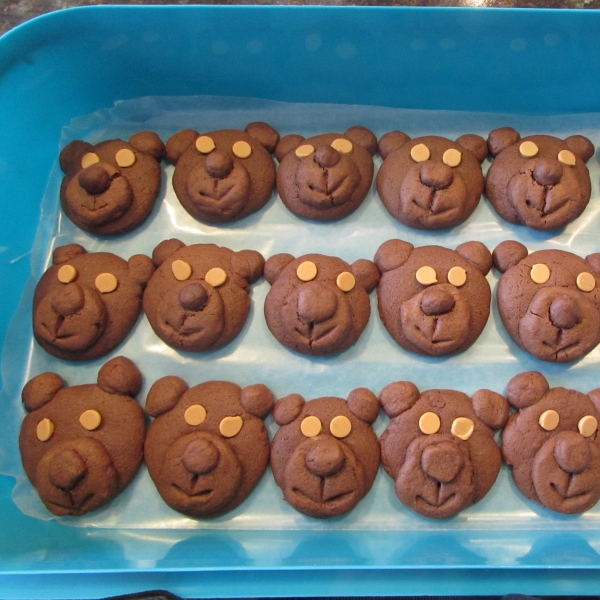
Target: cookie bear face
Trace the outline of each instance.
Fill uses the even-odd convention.
[[[265,300],[265,316],[269,329],[280,342],[292,350],[308,355],[330,355],[345,350],[357,340],[367,324],[370,314],[370,303],[368,295],[378,283],[379,273],[372,261],[358,260],[351,265],[338,258],[314,254],[306,255],[296,259],[288,254],[278,254],[268,259],[265,268],[265,277],[272,286]]]
[[[600,437],[598,433],[600,389],[586,394],[560,387],[551,389],[543,375],[537,372],[527,372],[515,376],[508,384],[507,395],[508,401],[519,412],[512,414],[502,433],[502,454],[507,465],[511,466],[514,482],[525,496],[554,511],[568,514],[581,513],[593,507],[600,497]]]
[[[141,408],[133,398],[141,389],[142,377],[136,366],[126,357],[117,357],[107,362],[99,371],[97,384],[64,387],[64,381],[55,373],[44,373],[30,380],[23,389],[22,398],[28,413],[22,424],[19,441],[22,460],[25,471],[48,510],[58,516],[77,516],[98,509],[120,493],[134,477],[142,462],[145,431],[145,417]]]
[[[481,242],[467,242],[457,247],[455,251],[437,246],[426,246],[416,249],[409,243],[399,240],[391,240],[381,245],[375,257],[375,262],[382,273],[378,289],[378,300],[379,312],[383,323],[390,334],[405,349],[425,355],[439,356],[461,351],[469,347],[481,333],[489,316],[491,293],[489,285],[485,277],[491,266],[491,254]]]
[[[242,329],[250,310],[249,284],[257,280],[262,274],[264,259],[258,252],[251,250],[234,251],[211,244],[198,244],[187,246],[177,239],[171,239],[160,243],[153,251],[153,261],[158,268],[148,285],[143,301],[144,310],[154,331],[165,343],[176,349],[198,352],[217,349],[232,340]]]
[[[279,139],[277,131],[265,123],[250,123],[244,131],[233,129],[208,132],[201,135],[196,130],[183,130],[173,135],[166,143],[166,154],[169,161],[176,166],[172,181],[174,190],[184,209],[194,218],[207,223],[227,223],[241,219],[263,207],[271,196],[275,182],[275,167],[271,155]]]
[[[440,519],[449,518],[482,499],[496,480],[501,464],[501,453],[494,439],[493,429],[501,428],[508,418],[508,404],[502,396],[489,390],[479,390],[470,399],[466,394],[452,390],[429,390],[422,393],[411,382],[397,382],[387,386],[381,391],[380,400],[386,413],[392,420],[380,440],[383,466],[388,474],[394,479],[396,496],[410,509],[426,517]]]
[[[461,223],[472,214],[479,202],[484,185],[481,163],[487,155],[485,140],[479,136],[470,134],[463,135],[454,142],[444,137],[428,136],[411,139],[401,131],[393,131],[383,136],[379,143],[379,151],[384,160],[377,176],[377,187],[378,193],[386,208],[396,219],[413,228],[434,230],[452,227]]]
[[[373,133],[364,127],[356,126],[347,130],[344,134],[334,133],[326,133],[305,139],[299,135],[289,135],[281,139],[276,150],[276,156],[280,163],[277,173],[277,188],[282,200],[288,209],[297,215],[305,218],[323,221],[327,221],[344,217],[356,210],[366,196],[372,183],[374,168],[372,157],[376,151],[377,141]]]
[[[262,384],[252,385],[243,389],[232,383],[221,381],[206,382],[189,389],[186,383],[178,377],[168,376],[160,379],[151,387],[146,403],[146,411],[155,418],[149,428],[144,449],[145,461],[151,477],[164,501],[173,509],[193,517],[210,518],[224,514],[239,505],[252,491],[266,470],[269,458],[269,439],[263,420],[273,407],[274,399],[270,391]]]
[[[140,312],[144,287],[154,271],[154,265],[146,255],[135,255],[127,261],[113,254],[103,252],[89,253],[80,245],[70,244],[55,249],[53,255],[53,266],[46,271],[36,287],[33,303],[33,329],[36,340],[47,352],[61,359],[76,361],[89,360],[105,355],[123,341],[135,323]]]
[[[128,142],[118,139],[108,140],[95,145],[78,140],[70,143],[60,152],[60,165],[65,174],[60,193],[62,207],[66,215],[81,229],[100,236],[108,236],[126,232],[143,222],[153,209],[161,184],[161,174],[160,161],[164,152],[164,144],[154,132],[144,131],[131,136]]]
[[[594,348],[600,341],[600,289],[597,283],[600,279],[600,254],[589,255],[585,260],[571,253],[560,250],[541,250],[528,255],[526,248],[518,242],[507,241],[502,243],[494,250],[494,264],[503,274],[500,279],[497,290],[498,308],[505,328],[518,345],[541,360],[556,362],[569,362],[581,357]]]
[[[325,397],[306,402],[299,394],[293,394],[281,399],[275,404],[274,419],[281,427],[273,438],[271,454],[271,465],[276,483],[283,491],[284,499],[300,512],[315,518],[326,518],[344,514],[352,510],[371,488],[378,469],[380,458],[379,444],[371,425],[377,417],[379,409],[376,397],[366,388],[358,388],[351,393],[347,402],[338,397]]]
[[[586,138],[579,135],[570,136],[564,140],[548,135],[534,135],[523,138],[513,128],[505,127],[491,132],[487,143],[491,154],[495,157],[486,177],[485,192],[491,203],[500,216],[511,223],[524,224],[535,230],[549,230],[561,227],[571,222],[581,214],[589,202],[591,191],[590,175],[585,164],[594,153],[594,145]]]

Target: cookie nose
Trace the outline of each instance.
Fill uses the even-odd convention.
[[[581,473],[590,466],[591,460],[591,454],[588,442],[580,435],[573,431],[565,431],[560,434],[561,438],[556,444],[554,451],[554,455],[558,465],[566,472],[574,474]]]
[[[82,309],[85,301],[83,289],[78,283],[72,283],[58,289],[52,298],[51,305],[56,312],[56,313],[64,317],[74,314]]]
[[[337,309],[337,298],[335,293],[327,286],[320,282],[308,282],[303,285],[298,294],[298,315],[303,322],[307,323],[311,322],[316,323],[322,322],[332,317],[335,313]]]
[[[233,168],[233,160],[229,155],[219,150],[216,150],[210,153],[206,159],[206,170],[213,178],[220,179],[227,177],[231,172]]]
[[[561,295],[552,301],[550,308],[550,319],[555,326],[561,329],[570,329],[582,322],[582,317],[581,308],[578,302],[573,297]]]
[[[55,460],[50,468],[49,475],[50,482],[56,487],[66,491],[72,490],[86,474],[87,468],[83,459],[79,453],[72,449],[61,452],[57,460]]]
[[[448,442],[441,442],[436,444],[426,447],[422,453],[421,462],[423,470],[429,476],[442,483],[449,483],[455,479],[464,463],[462,456],[455,444]]]
[[[96,195],[101,194],[107,190],[110,186],[110,175],[103,167],[97,164],[94,164],[81,171],[79,174],[78,179],[80,186],[91,195]]]
[[[208,301],[208,294],[205,288],[200,283],[190,283],[181,289],[178,296],[179,301],[183,308],[192,311],[200,311],[205,307]]]
[[[310,472],[319,477],[327,477],[336,474],[342,467],[345,461],[345,456],[343,451],[338,442],[332,438],[328,437],[323,437],[315,441],[307,452],[305,458],[306,467]]]
[[[563,174],[563,167],[559,161],[545,158],[541,158],[537,162],[533,170],[533,177],[540,185],[547,186],[552,186],[559,182]]]
[[[315,153],[315,160],[320,167],[325,168],[330,168],[336,165],[340,160],[341,156],[339,152],[332,147],[328,145],[324,145],[319,147]]]
[[[449,291],[439,287],[427,288],[423,294],[421,302],[421,309],[426,316],[436,316],[445,314],[451,311],[455,304],[455,301]]]
[[[193,440],[189,443],[183,455],[183,464],[187,471],[193,474],[202,475],[210,472],[215,468],[219,460],[219,451],[210,440],[202,438]]]
[[[426,161],[421,165],[420,174],[420,178],[422,183],[437,190],[446,188],[453,182],[453,173],[452,168],[442,162],[434,161]]]

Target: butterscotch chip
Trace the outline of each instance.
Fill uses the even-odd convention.
[[[81,169],[85,169],[90,166],[99,162],[100,162],[100,157],[95,153],[91,152],[84,155],[81,160]]]
[[[462,153],[454,148],[449,148],[451,149],[446,150],[443,155],[442,160],[445,164],[451,167],[457,167],[461,162],[462,157]]]
[[[108,293],[112,292],[116,289],[118,285],[118,281],[116,277],[111,273],[101,273],[96,277],[95,281],[95,285],[98,290],[102,293]]]
[[[578,429],[580,433],[584,437],[590,437],[596,432],[598,424],[596,418],[590,415],[588,415],[581,418],[578,424]]]
[[[311,261],[304,261],[298,266],[297,271],[297,275],[300,280],[306,282],[313,280],[317,274],[317,267],[315,263]]]
[[[115,159],[118,166],[124,168],[130,167],[134,165],[136,161],[136,157],[133,151],[129,149],[125,148],[118,151],[115,156]]]
[[[429,266],[421,266],[417,271],[415,276],[418,282],[423,285],[429,285],[433,284],[437,282],[437,278],[436,274],[435,269]]]
[[[531,158],[537,155],[539,150],[537,145],[531,141],[525,141],[520,144],[519,148],[519,152],[523,158]]]
[[[91,409],[85,411],[80,415],[79,422],[85,429],[89,431],[93,431],[97,429],[100,425],[102,421],[102,417],[98,411]]]
[[[36,433],[38,440],[44,442],[49,440],[52,436],[54,432],[55,427],[53,422],[48,418],[44,418],[37,423]]]
[[[245,141],[238,141],[233,144],[232,151],[235,156],[242,159],[247,158],[252,154],[252,149],[249,143]]]
[[[345,271],[339,274],[336,280],[336,284],[338,288],[345,292],[349,292],[355,287],[356,281],[354,275],[350,272]]]
[[[315,150],[313,146],[309,144],[306,144],[299,146],[295,151],[296,156],[299,158],[305,158],[309,156],[314,153]]]
[[[423,433],[428,435],[437,433],[439,431],[441,424],[440,419],[437,414],[431,412],[427,412],[420,416],[419,423],[419,428]]]
[[[205,281],[214,287],[218,287],[224,284],[227,278],[227,274],[222,268],[218,267],[214,267],[207,272],[205,276]]]
[[[348,154],[352,153],[353,147],[352,143],[348,140],[343,138],[337,138],[331,143],[331,147],[333,148],[342,154],[348,155]]]
[[[585,292],[589,292],[593,290],[595,286],[595,278],[590,273],[586,272],[581,272],[577,277],[576,282],[577,286],[580,290]]]
[[[463,440],[468,440],[471,436],[473,432],[474,428],[474,424],[472,420],[468,418],[464,417],[459,417],[454,420],[451,427],[451,433],[457,437]]]
[[[536,264],[531,267],[530,276],[535,283],[542,284],[546,283],[550,277],[550,271],[546,264],[540,263]]]
[[[195,144],[198,151],[203,154],[208,154],[213,151],[216,147],[214,142],[212,138],[208,136],[199,136],[197,139]]]
[[[180,281],[184,281],[190,278],[192,273],[192,268],[190,264],[185,261],[181,260],[176,260],[172,262],[171,268],[172,272],[176,279]]]
[[[330,423],[330,431],[333,436],[340,439],[345,437],[349,435],[352,429],[351,421],[347,417],[343,415],[337,415]]]
[[[196,426],[201,424],[206,418],[207,413],[203,405],[196,404],[188,407],[184,414],[184,419],[186,423],[192,426]]]
[[[571,151],[567,150],[561,150],[558,154],[558,160],[563,164],[569,166],[575,166],[576,162],[576,157]]]
[[[71,282],[75,279],[77,275],[77,271],[75,267],[71,265],[64,265],[59,269],[57,277],[59,281],[66,284]]]
[[[448,282],[456,287],[461,287],[466,282],[467,278],[467,273],[462,267],[456,266],[451,268],[448,274]]]
[[[241,430],[243,425],[243,419],[239,416],[232,416],[228,417],[225,417],[221,422],[219,426],[220,434],[227,438],[235,437]]]
[[[552,409],[544,411],[539,418],[539,423],[542,428],[548,431],[552,431],[558,426],[560,419],[558,413]]]
[[[427,161],[430,157],[430,152],[428,148],[425,144],[418,144],[411,148],[410,152],[411,156],[416,162],[420,162]]]
[[[304,436],[309,437],[315,437],[321,433],[322,429],[322,424],[319,418],[315,416],[309,416],[304,418],[301,424],[301,431]]]

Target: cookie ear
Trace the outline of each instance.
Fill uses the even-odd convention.
[[[512,267],[516,265],[528,255],[528,249],[522,244],[515,241],[508,240],[500,243],[494,250],[492,254],[493,265],[501,272],[504,273]]]
[[[353,414],[361,420],[371,424],[377,419],[379,412],[379,402],[375,394],[366,388],[357,388],[350,393],[347,402],[348,407]]]
[[[269,258],[264,265],[264,275],[266,280],[272,285],[273,285],[285,267],[295,259],[292,255],[284,253],[280,253]]]
[[[250,283],[254,282],[262,276],[265,263],[263,256],[259,252],[252,250],[242,250],[233,254],[231,261],[233,270],[239,275],[244,278]]]
[[[378,145],[378,149],[380,156],[384,159],[392,152],[405,145],[411,138],[406,134],[400,131],[394,131],[387,133],[380,138]]]
[[[487,144],[489,152],[492,156],[496,156],[505,149],[517,142],[521,137],[519,133],[514,129],[510,127],[503,127],[491,131],[488,137]]]
[[[22,400],[27,411],[29,412],[38,409],[54,398],[58,391],[64,387],[64,381],[57,373],[47,372],[39,375],[27,382],[22,391]]]
[[[294,421],[300,414],[305,403],[304,398],[298,394],[291,394],[275,402],[273,412],[273,416],[276,423],[281,426],[286,425]]]
[[[397,269],[405,263],[414,249],[413,245],[407,242],[397,239],[393,239],[385,242],[379,247],[374,258],[375,263],[381,273]]]
[[[98,386],[104,391],[110,394],[114,394],[125,395],[134,397],[138,394],[142,386],[142,374],[134,363],[128,358],[121,356],[110,360],[102,366],[98,374]]]
[[[305,138],[303,136],[296,134],[290,134],[282,138],[277,145],[275,151],[275,156],[280,163],[284,157],[291,151],[299,147]]]
[[[74,257],[85,254],[87,253],[86,249],[82,246],[78,244],[70,244],[58,247],[53,251],[53,256],[52,261],[53,265],[65,263],[73,259]]]
[[[456,247],[456,252],[475,266],[485,275],[489,272],[492,266],[492,255],[487,247],[483,243],[476,241],[466,242]]]
[[[80,140],[76,140],[71,142],[60,152],[59,161],[62,171],[67,174],[81,170],[81,160],[85,154],[89,153],[94,151],[94,146],[90,143]]]
[[[420,397],[420,393],[416,385],[411,382],[404,381],[388,384],[381,392],[379,398],[380,403],[386,413],[390,418],[394,418],[412,407]]]
[[[138,254],[131,257],[128,262],[128,266],[129,274],[135,281],[144,286],[148,282],[155,270],[155,266],[151,259],[147,256],[142,254]]]
[[[481,164],[488,154],[488,147],[484,138],[475,134],[464,134],[457,139],[456,142],[469,151],[476,157],[480,164]]]
[[[596,388],[598,389],[593,390],[587,394],[588,396],[591,400],[598,411],[600,411],[600,388]]]
[[[592,268],[596,273],[600,274],[600,253],[595,253],[588,255],[585,260],[589,263]]]
[[[594,154],[595,148],[592,142],[587,138],[581,135],[574,135],[566,138],[565,142],[571,151],[572,151],[586,163]]]
[[[345,134],[352,142],[365,148],[371,156],[374,156],[378,146],[376,137],[372,131],[362,126],[355,126],[348,129]]]
[[[279,141],[279,133],[272,127],[266,123],[262,122],[255,122],[248,124],[244,131],[266,148],[268,152],[272,154],[275,150]]]
[[[273,408],[275,401],[273,394],[264,384],[254,384],[246,387],[242,389],[240,402],[247,412],[262,419],[266,417]]]
[[[200,135],[197,131],[190,129],[185,129],[171,136],[167,141],[165,148],[166,157],[169,162],[175,165],[184,152]]]
[[[351,270],[357,282],[364,287],[368,294],[378,285],[380,277],[380,273],[375,263],[365,259],[360,259],[351,264]]]
[[[138,151],[153,157],[159,162],[165,153],[165,145],[158,135],[154,132],[150,131],[142,131],[130,136],[129,143]]]
[[[164,261],[178,250],[186,245],[178,239],[173,238],[173,239],[163,241],[154,248],[152,255],[152,261],[157,268],[161,266]]]
[[[509,416],[509,405],[506,399],[502,395],[487,389],[483,389],[474,393],[472,397],[473,406],[475,413],[480,420],[492,429],[501,429],[506,423]]]
[[[153,417],[156,417],[169,411],[174,407],[182,396],[188,389],[187,383],[181,378],[174,376],[166,376],[157,380],[150,389],[146,400],[145,409],[146,413]]]
[[[507,386],[506,398],[511,406],[519,410],[535,404],[540,401],[549,389],[549,385],[546,379],[541,373],[534,371],[529,371],[514,376],[509,382]]]

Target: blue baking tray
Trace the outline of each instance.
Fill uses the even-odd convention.
[[[74,118],[113,105],[117,101],[146,96],[243,96],[293,102],[374,105],[416,109],[552,115],[600,112],[600,12],[582,11],[316,7],[130,7],[103,6],[60,11],[31,21],[0,37],[0,282],[0,340],[4,336],[30,273],[29,256],[40,217],[40,205],[56,156],[62,128]],[[0,598],[93,598],[163,587],[184,597],[362,596],[403,595],[493,595],[514,592],[551,595],[592,595],[600,593],[600,530],[569,527],[569,518],[556,520],[556,529],[435,529],[403,531],[301,530],[244,531],[76,528],[24,516],[11,501],[12,478],[0,477]]]

